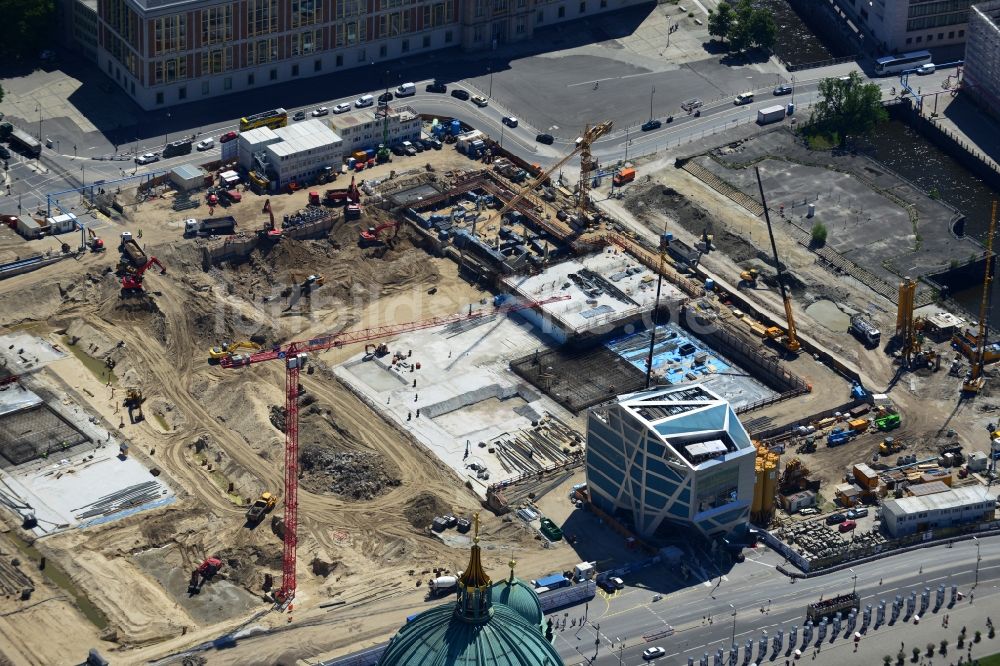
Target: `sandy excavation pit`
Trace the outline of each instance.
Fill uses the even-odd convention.
[[[65,600],[31,609],[35,623],[56,622],[72,646],[94,645],[115,662],[134,663],[172,652],[177,645],[156,647],[163,641],[182,637],[191,645],[219,634],[263,605],[259,600],[265,573],[280,584],[280,502],[269,518],[253,530],[246,529],[242,503],[265,490],[282,495],[284,438],[274,406],[284,406],[284,376],[280,361],[231,371],[206,363],[210,346],[255,336],[269,344],[386,323],[403,322],[461,311],[489,296],[457,279],[455,265],[417,248],[405,227],[389,250],[358,247],[358,230],[383,218],[336,224],[329,239],[286,241],[239,264],[202,270],[199,241],[182,239],[167,201],[154,200],[142,205],[143,248],[167,267],[166,275],[150,270],[144,282],[150,297],[123,302],[113,273],[118,233],[135,230],[135,224],[113,223],[102,231],[109,249],[0,282],[2,325],[16,324],[66,348],[72,337],[74,352],[45,371],[84,398],[87,408],[116,427],[122,421],[120,400],[126,386],[143,389],[146,420],[119,428],[135,455],[179,489],[174,504],[112,523],[47,537],[35,544],[49,560],[73,572],[72,581],[109,619],[104,636]],[[418,583],[434,566],[454,566],[463,556],[426,532],[432,518],[443,513],[471,516],[479,504],[448,467],[374,412],[328,371],[332,366],[364,350],[358,345],[315,356],[315,372],[300,379],[310,402],[301,411],[300,442],[304,473],[299,494],[298,618],[318,613],[317,604],[333,598],[369,599],[374,590],[393,601],[365,615],[364,631],[378,637],[398,626],[402,609],[425,603]],[[227,561],[223,577],[207,584],[201,596],[187,598],[187,578],[200,561],[216,553]],[[331,626],[307,650],[316,654],[357,644],[359,624]],[[83,658],[58,641],[38,659],[20,659],[13,644],[3,642],[0,653],[14,655],[14,663],[61,663]],[[327,280],[291,310],[281,292],[315,272]],[[525,553],[518,558],[541,571],[548,563],[530,564],[538,548],[527,534],[505,531],[502,543]],[[231,211],[251,229],[260,224],[261,199],[247,194],[246,210]],[[272,200],[277,216],[303,206],[306,193]],[[6,624],[14,627],[22,602],[0,600],[0,613],[14,612]],[[114,362],[112,387],[90,370]],[[274,613],[258,621],[266,626],[286,622]],[[303,649],[292,631],[284,641],[290,649]]]

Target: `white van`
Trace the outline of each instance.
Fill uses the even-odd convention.
[[[355,101],[355,107],[360,108],[368,107],[373,105],[375,100],[374,96],[370,94],[367,94],[360,97]]]
[[[399,97],[411,96],[415,94],[416,89],[415,84],[411,82],[406,82],[397,87],[396,92],[396,96]]]
[[[742,105],[752,103],[754,99],[754,93],[749,92],[737,94],[734,100],[734,105]]]

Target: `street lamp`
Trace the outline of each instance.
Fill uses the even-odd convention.
[[[164,147],[168,144],[169,132],[169,123],[171,115],[168,110],[166,113],[166,121],[167,130],[165,133]]]
[[[981,559],[980,552],[980,542],[977,537],[973,536],[973,540],[975,543],[977,549],[976,562],[975,577],[975,581],[973,587],[974,590],[978,586],[978,582],[979,568]]]
[[[793,74],[791,77],[792,90],[791,95],[791,101],[794,105],[795,87],[795,77]]]
[[[849,571],[853,574],[852,579],[853,581],[852,594],[856,594],[856,586],[857,576],[856,572],[854,572],[853,568],[848,568]]]
[[[36,110],[39,114],[38,129],[38,138],[41,142],[42,134],[42,116],[41,105],[36,102]]]
[[[501,122],[501,134],[499,147],[502,149],[503,145],[503,141],[505,129],[505,124]]]
[[[492,62],[490,62],[488,66],[489,76],[490,76],[489,81],[489,86],[488,97],[491,101],[492,95],[493,75]]]
[[[650,121],[652,121],[653,117],[653,97],[655,93],[655,86],[653,86],[652,88],[651,86],[650,105]]]
[[[731,643],[735,645],[735,640],[736,618],[737,612],[733,604],[730,603],[729,605],[732,611],[731,615],[733,619],[732,624],[732,628]]]

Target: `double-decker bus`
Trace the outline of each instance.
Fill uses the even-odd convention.
[[[879,76],[884,76],[895,73],[901,72],[905,70],[914,69],[924,64],[933,62],[929,51],[924,50],[882,57],[876,60],[875,67],[875,73]]]
[[[282,108],[278,108],[273,110],[251,115],[240,119],[240,131],[245,132],[252,129],[265,126],[274,129],[286,126],[288,121],[288,115],[286,110]]]

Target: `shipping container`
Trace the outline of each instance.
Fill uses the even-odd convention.
[[[783,120],[785,116],[786,108],[782,105],[775,105],[758,110],[757,119],[757,123],[760,125],[764,125]]]

